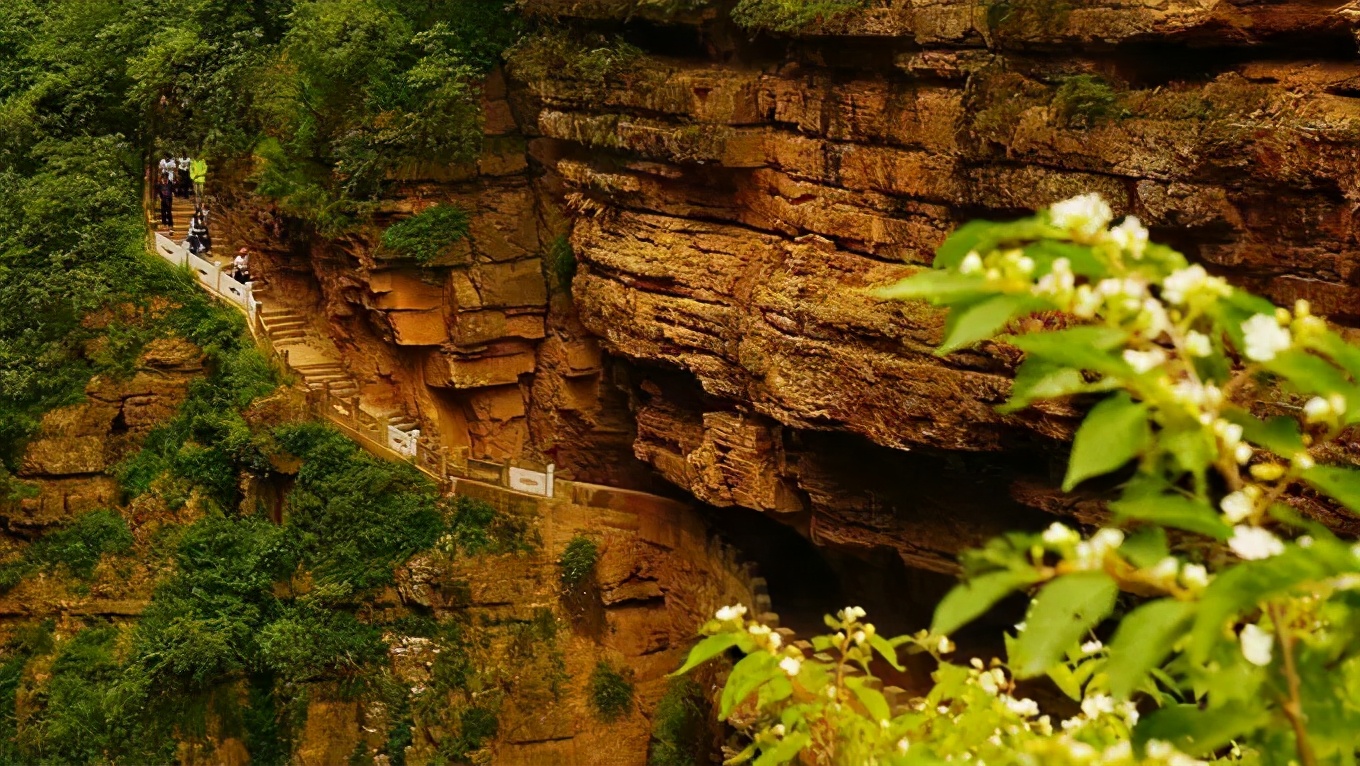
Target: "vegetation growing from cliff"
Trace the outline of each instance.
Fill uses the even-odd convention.
[[[446,254],[453,245],[467,237],[469,220],[466,212],[456,206],[440,204],[426,209],[413,216],[394,223],[383,232],[381,242],[383,249],[404,258],[409,258],[423,264],[429,263]]]
[[[1064,79],[1056,91],[1052,105],[1061,124],[1071,127],[1090,128],[1102,122],[1124,116],[1128,113],[1122,106],[1120,95],[1104,80],[1096,76],[1082,74]]]
[[[613,722],[629,712],[633,702],[634,688],[631,678],[631,671],[626,668],[621,670],[608,661],[601,660],[593,670],[590,679],[589,699],[593,710],[599,719],[605,722]]]
[[[749,747],[736,759],[909,764],[964,760],[1068,764],[1345,763],[1355,761],[1360,659],[1360,621],[1354,619],[1360,548],[1308,517],[1333,508],[1360,514],[1360,469],[1322,462],[1342,456],[1343,435],[1360,421],[1360,353],[1301,301],[1289,310],[1230,286],[1169,247],[1153,244],[1136,217],[1111,227],[1112,211],[1098,196],[1088,195],[1057,204],[1032,218],[1005,223],[974,222],[956,231],[937,252],[935,267],[878,292],[885,299],[928,300],[949,309],[941,355],[996,337],[1026,352],[1004,411],[1076,396],[1096,402],[1076,433],[1063,487],[1109,494],[1110,524],[1087,534],[1057,521],[1040,533],[1012,532],[962,556],[964,580],[940,602],[929,630],[893,639],[880,635],[856,606],[826,618],[832,634],[813,637],[811,657],[735,605],[718,610],[682,671],[734,648],[742,654],[726,682],[719,714],[754,716]],[[955,664],[952,635],[1013,593],[1030,597],[1024,621],[1005,635],[1005,658],[977,657]],[[903,649],[930,654],[938,662],[929,693],[896,706],[871,677],[872,663],[898,664]],[[1008,335],[1015,319],[1054,310],[1072,318],[1073,326]],[[1045,679],[1070,700],[1067,706],[1028,699],[1026,682]]]
[[[561,582],[569,587],[580,584],[593,574],[594,568],[598,558],[598,548],[596,543],[588,537],[578,535],[572,538],[568,543],[559,561]]]
[[[549,271],[553,278],[555,288],[563,292],[570,293],[572,284],[577,270],[577,261],[575,253],[566,235],[559,235],[550,242],[545,259],[548,265]]]
[[[544,28],[524,38],[507,51],[507,60],[515,77],[528,82],[537,83],[554,78],[567,78],[600,87],[605,86],[612,78],[624,76],[643,56],[643,51],[619,37],[593,33],[579,33],[560,28]]]
[[[658,704],[652,720],[652,740],[649,747],[648,766],[701,766],[700,758],[710,747],[710,735],[707,728],[709,703],[704,697],[702,688],[691,678],[684,676],[670,679],[664,695]]]
[[[754,30],[765,30],[784,33],[798,31],[819,21],[828,21],[865,6],[868,0],[739,0],[731,13],[733,20],[743,27]]]
[[[69,573],[80,578],[88,579],[103,555],[120,553],[132,547],[133,539],[125,521],[117,514],[104,509],[79,515],[70,525],[47,533],[25,548],[18,558],[0,566],[0,592],[11,589],[23,578],[39,571],[50,572],[63,565]]]

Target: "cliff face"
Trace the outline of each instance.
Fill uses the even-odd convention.
[[[572,290],[582,323],[630,367],[637,426],[634,454],[704,501],[796,516],[819,540],[865,552],[886,547],[914,566],[948,569],[950,553],[995,525],[1040,521],[999,496],[1051,509],[1049,466],[1076,417],[1059,406],[1005,418],[992,408],[1006,397],[1014,352],[993,346],[936,358],[942,317],[928,309],[874,301],[864,288],[902,276],[928,260],[949,231],[969,218],[1010,216],[1093,190],[1211,269],[1285,304],[1302,297],[1344,325],[1359,319],[1356,230],[1360,121],[1352,12],[1331,3],[1168,0],[1156,3],[1044,2],[880,2],[788,37],[748,36],[712,9],[677,14],[653,4],[530,0],[529,10],[619,32],[640,50],[624,52],[607,77],[587,68],[512,66],[512,97],[533,157],[576,215],[571,237],[581,266]],[[994,488],[972,513],[958,487]],[[985,467],[956,453],[989,453]]]

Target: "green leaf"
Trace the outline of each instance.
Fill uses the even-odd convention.
[[[1132,370],[1122,358],[1120,351],[1128,337],[1128,332],[1114,328],[1093,326],[1083,326],[1070,329],[1006,337],[1006,341],[1026,352],[1027,357],[1037,358],[1048,364],[1116,375],[1132,375]]]
[[[1024,248],[1024,254],[1036,262],[1036,276],[1042,276],[1050,271],[1053,262],[1060,258],[1067,258],[1074,274],[1087,277],[1095,281],[1104,277],[1109,273],[1106,264],[1098,257],[1090,246],[1050,240],[1042,240]]]
[[[944,271],[922,270],[892,285],[876,289],[872,292],[877,298],[895,300],[928,300],[937,304],[947,304],[987,297],[990,293],[986,287],[984,278],[980,276],[973,276]]]
[[[1024,360],[1016,371],[1009,400],[997,409],[1004,413],[1016,412],[1036,401],[1051,400],[1082,393],[1110,390],[1118,384],[1113,381],[1088,382],[1078,369],[1046,363],[1040,359],[1031,357]]]
[[[1349,381],[1341,370],[1321,357],[1299,350],[1289,350],[1281,353],[1270,361],[1263,364],[1265,369],[1285,379],[1299,391],[1310,394],[1319,394],[1325,396],[1332,393],[1343,393],[1349,401],[1355,398],[1357,389]]]
[[[1152,740],[1167,741],[1192,757],[1206,756],[1264,725],[1270,719],[1266,706],[1233,703],[1216,708],[1202,709],[1195,705],[1175,705],[1155,711],[1141,719],[1134,732],[1134,746],[1141,750]]]
[[[810,741],[809,733],[797,731],[787,735],[773,747],[766,750],[754,761],[754,766],[780,766],[794,762],[801,751]]]
[[[950,312],[945,325],[946,338],[935,354],[942,356],[952,351],[992,337],[1015,316],[1025,314],[1042,306],[1041,302],[1024,295],[996,295],[964,308],[957,308]]]
[[[981,220],[975,220],[964,224],[951,233],[937,250],[933,264],[936,269],[950,269],[958,267],[968,253],[979,249],[991,235],[997,224]],[[980,256],[986,252],[979,251]]]
[[[1226,625],[1244,611],[1255,609],[1263,600],[1307,582],[1353,569],[1353,556],[1349,562],[1320,554],[1324,551],[1290,546],[1280,555],[1261,560],[1248,561],[1224,570],[1218,574],[1202,594],[1191,635],[1188,653],[1192,662],[1202,663],[1208,660],[1217,642],[1232,639],[1225,631]]]
[[[896,646],[879,634],[875,633],[869,640],[872,648],[893,668],[900,671],[904,670],[897,657],[898,652]]]
[[[1360,472],[1353,468],[1341,466],[1314,466],[1303,473],[1303,479],[1312,486],[1330,496],[1352,512],[1360,514]]]
[[[698,643],[690,652],[686,661],[681,668],[668,675],[672,677],[683,675],[697,666],[715,657],[730,648],[737,645],[741,637],[739,633],[720,633],[707,637]]]
[[[1037,581],[1038,573],[1033,570],[1001,570],[974,577],[956,586],[942,599],[935,612],[930,633],[937,635],[948,635],[985,613],[1002,598]]]
[[[1046,674],[1063,693],[1075,702],[1079,702],[1083,699],[1082,685],[1073,672],[1066,664],[1058,663],[1050,667]]]
[[[1353,379],[1360,380],[1360,350],[1350,344],[1338,334],[1329,330],[1322,334],[1309,340],[1309,346],[1330,358],[1332,362],[1343,368]],[[1360,402],[1355,402],[1348,408],[1351,413],[1355,412],[1356,408],[1360,408]]]
[[[1169,548],[1165,531],[1161,527],[1143,526],[1128,535],[1119,548],[1119,553],[1137,567],[1142,568],[1152,567],[1171,554]]]
[[[1062,486],[1064,491],[1069,491],[1086,479],[1114,471],[1138,456],[1146,449],[1151,437],[1146,405],[1134,402],[1128,394],[1121,392],[1102,401],[1094,407],[1077,431],[1068,470]]]
[[[875,723],[892,719],[891,710],[885,697],[878,691],[868,686],[865,678],[856,676],[846,677],[846,684],[865,708]]]
[[[1104,572],[1079,572],[1058,578],[1043,588],[1031,603],[1026,619],[1026,628],[1017,639],[1010,658],[1010,665],[1017,678],[1031,678],[1042,674],[1063,658],[1068,649],[1080,642],[1084,636],[1112,611],[1118,591],[1116,582]]]
[[[1286,416],[1276,416],[1263,421],[1241,409],[1230,409],[1223,412],[1222,417],[1231,422],[1242,426],[1244,440],[1260,446],[1279,456],[1289,459],[1305,448],[1297,419]]]
[[[1231,534],[1231,530],[1216,512],[1205,503],[1176,494],[1126,497],[1110,503],[1110,508],[1118,520],[1125,521],[1132,519],[1202,534],[1220,540],[1226,540]]]
[[[1143,604],[1122,619],[1110,645],[1107,671],[1111,693],[1121,699],[1128,698],[1143,682],[1151,671],[1160,665],[1171,652],[1193,615],[1194,604],[1171,599],[1162,599]]]
[[[736,706],[778,674],[785,674],[778,666],[778,659],[773,655],[763,651],[759,651],[748,655],[736,663],[726,681],[720,701],[720,720],[726,720]]]

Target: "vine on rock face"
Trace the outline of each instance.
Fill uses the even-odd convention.
[[[729,762],[847,764],[925,764],[947,760],[1031,764],[1356,763],[1360,702],[1360,549],[1306,516],[1330,499],[1351,512],[1360,512],[1360,469],[1322,463],[1344,457],[1342,432],[1360,422],[1360,354],[1301,301],[1290,311],[1232,287],[1169,248],[1149,242],[1147,230],[1131,215],[1112,228],[1113,212],[1099,196],[1087,195],[1059,203],[1027,220],[967,223],[942,245],[931,269],[878,292],[885,299],[928,301],[949,308],[941,354],[993,338],[1024,350],[1006,412],[1054,398],[1101,396],[1075,434],[1064,490],[1102,476],[1119,481],[1110,526],[1085,534],[1058,522],[1039,534],[1012,532],[962,556],[964,580],[939,603],[930,631],[887,640],[853,606],[826,620],[834,634],[813,638],[811,658],[734,605],[717,612],[680,674],[732,648],[744,655],[727,679],[719,714],[751,722],[751,745]],[[950,635],[1016,591],[1032,594],[1026,619],[1005,639],[1007,658],[950,663]],[[929,694],[894,707],[871,674],[873,662],[897,663],[903,649],[932,654],[939,662]],[[1017,691],[1017,680],[1049,678],[1082,712],[1060,722]],[[1004,330],[1037,313],[1066,328],[1010,335]]]

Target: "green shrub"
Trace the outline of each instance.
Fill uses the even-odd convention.
[[[602,88],[613,79],[627,74],[644,54],[642,50],[624,41],[621,37],[593,33],[573,32],[559,27],[545,30],[523,39],[507,52],[507,60],[517,78],[530,82],[537,82],[553,78],[571,79]]]
[[[711,744],[707,724],[707,707],[701,687],[690,677],[675,677],[668,682],[666,692],[659,703],[652,721],[652,736],[648,759],[648,766],[697,766],[708,762],[705,755]]]
[[[467,213],[458,207],[450,205],[436,205],[388,227],[382,235],[382,251],[413,260],[423,264],[433,261],[447,253],[452,246],[466,237],[469,230],[469,221]]]
[[[318,584],[337,586],[356,593],[392,582],[394,568],[417,552],[432,547],[445,529],[438,509],[438,489],[410,464],[385,461],[370,455],[334,429],[318,422],[280,427],[273,432],[281,448],[303,460],[293,488],[285,500],[286,522]]]
[[[360,622],[349,612],[322,608],[310,603],[299,603],[285,610],[283,615],[266,626],[259,636],[261,656],[266,666],[285,680],[298,682],[339,675],[351,675],[363,666],[383,659],[387,653],[378,629]]]
[[[68,526],[49,532],[25,548],[19,559],[0,566],[0,591],[11,589],[24,577],[36,571],[51,571],[63,564],[73,576],[83,579],[90,578],[103,555],[120,553],[132,547],[134,541],[124,519],[111,511],[101,510],[87,513],[78,517]]]
[[[606,722],[613,722],[628,712],[633,702],[634,689],[630,670],[626,669],[622,672],[607,661],[601,660],[592,672],[589,682],[589,701],[598,718]]]
[[[445,505],[452,508],[446,547],[449,553],[460,552],[464,555],[499,554],[531,551],[534,546],[528,540],[528,522],[523,518],[500,512],[483,500],[462,496],[456,496],[444,500]]]
[[[734,21],[747,29],[780,32],[795,32],[819,20],[829,20],[865,6],[867,0],[740,0],[733,9],[731,14]]]
[[[1120,95],[1104,80],[1096,76],[1084,74],[1066,78],[1058,88],[1053,100],[1052,105],[1061,124],[1071,127],[1090,128],[1102,122],[1125,116]]]
[[[561,581],[568,586],[573,586],[579,584],[592,574],[598,557],[598,548],[594,541],[586,537],[578,535],[569,541],[559,561],[561,572]]]
[[[559,235],[550,242],[546,256],[548,267],[555,280],[556,289],[569,293],[577,270],[577,261],[575,253],[566,235]]]

